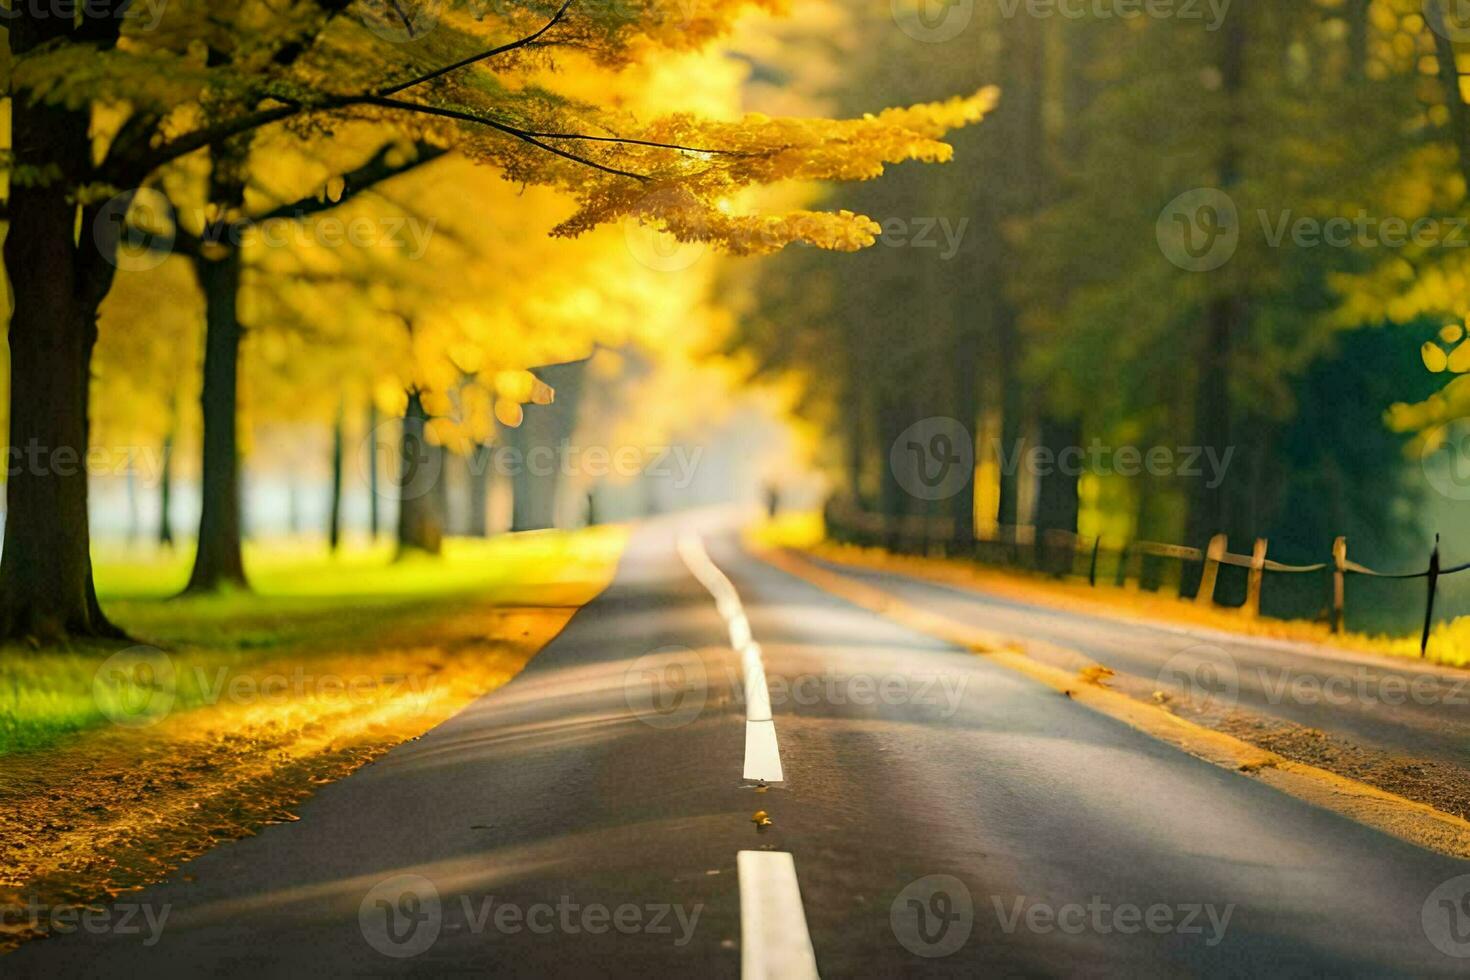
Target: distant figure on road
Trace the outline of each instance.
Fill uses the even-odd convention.
[[[765,488],[765,502],[769,518],[776,518],[780,507],[780,491],[776,484],[767,484]]]

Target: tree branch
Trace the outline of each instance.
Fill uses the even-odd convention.
[[[400,164],[389,164],[394,147],[386,146],[365,164],[342,176],[345,185],[342,195],[335,200],[312,197],[303,198],[293,203],[283,204],[269,211],[233,223],[238,227],[246,227],[280,219],[301,219],[336,208],[362,193],[388,180],[421,167],[445,155],[448,151],[420,142],[414,145],[418,154],[413,160]]]
[[[464,111],[375,96],[367,96],[357,100],[362,104],[402,110],[486,126],[513,137],[552,154],[609,174],[627,177],[646,182],[652,178],[645,175],[608,166],[571,152],[541,141],[534,133],[514,127],[491,118]]]
[[[531,45],[561,20],[574,0],[564,0],[561,6],[547,23],[531,34],[517,40],[477,54],[411,79],[378,90],[375,94],[384,97],[398,94],[408,89],[502,54]]]

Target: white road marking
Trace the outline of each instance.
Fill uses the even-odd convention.
[[[698,534],[688,533],[681,536],[678,543],[679,554],[693,575],[715,598],[717,608],[727,624],[733,649],[740,654],[745,698],[746,730],[743,779],[768,783],[785,782],[770,703],[768,686],[759,645],[753,641],[750,626],[737,592],[730,581],[711,560]]]
[[[742,980],[811,980],[818,977],[814,951],[805,919],[793,857],[790,853],[770,851],[739,851],[737,857],[741,910]],[[761,648],[753,639],[750,626],[734,586],[711,560],[698,534],[682,534],[677,545],[681,557],[697,580],[712,594],[729,630],[732,648],[740,654],[746,711],[744,779],[774,784],[784,781]]]
[[[766,980],[770,978],[801,980],[818,977],[813,946],[808,932],[792,855],[784,852],[740,851],[737,856],[741,916],[742,980]]]

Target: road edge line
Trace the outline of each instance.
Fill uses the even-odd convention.
[[[970,651],[1054,689],[1085,706],[1207,762],[1261,782],[1287,794],[1433,852],[1470,860],[1470,821],[1339,774],[1284,757],[1224,733],[1195,724],[1168,711],[1035,660],[1015,649],[1016,640],[918,607],[784,550],[750,547],[751,554],[775,568],[857,606]]]

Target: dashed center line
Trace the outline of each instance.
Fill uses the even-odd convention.
[[[785,782],[760,647],[754,641],[747,617],[734,586],[712,561],[698,535],[690,533],[680,537],[678,547],[681,557],[692,573],[714,597],[717,608],[727,624],[732,648],[741,656],[746,715],[746,733],[743,777],[747,780],[769,783]]]
[[[738,851],[737,858],[741,914],[742,980],[812,980],[819,977],[813,947],[805,919],[793,855],[778,851]],[[732,648],[740,654],[746,711],[744,778],[748,781],[772,783],[784,781],[761,648],[755,641],[734,584],[714,565],[697,533],[681,535],[677,546],[681,557],[697,580],[710,592],[729,630]]]
[[[741,912],[742,980],[764,980],[771,977],[786,980],[805,980],[819,977],[814,952],[806,926],[793,856],[787,852],[740,851],[737,856]]]

